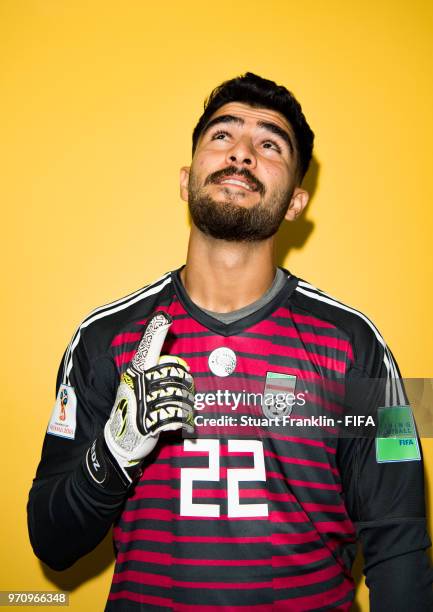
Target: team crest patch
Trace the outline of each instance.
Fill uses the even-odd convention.
[[[262,409],[264,416],[270,419],[274,419],[280,417],[288,416],[292,413],[294,395],[296,384],[296,376],[282,373],[267,372],[263,396],[263,400]]]
[[[75,439],[76,423],[76,413],[77,401],[75,392],[73,387],[62,384],[59,389],[54,408],[48,425],[47,432],[49,434],[71,439]]]
[[[226,377],[233,373],[236,367],[237,360],[236,355],[233,350],[227,347],[219,347],[211,352],[208,360],[209,368],[213,374],[219,377]]]
[[[410,406],[378,407],[378,427],[376,441],[376,459],[378,463],[398,462],[407,461],[421,461],[421,457],[412,410]]]

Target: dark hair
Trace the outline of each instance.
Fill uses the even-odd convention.
[[[220,107],[230,102],[242,102],[254,107],[271,109],[279,112],[287,119],[293,130],[296,140],[297,150],[299,158],[298,167],[298,174],[301,182],[307,171],[312,157],[314,134],[307,122],[300,105],[292,93],[283,86],[279,86],[273,81],[265,79],[250,72],[226,81],[214,89],[205,101],[203,113],[194,129],[192,138],[193,144],[192,151],[194,155],[199,137],[210,118]]]

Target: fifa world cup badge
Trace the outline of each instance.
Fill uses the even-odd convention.
[[[62,384],[59,389],[53,411],[47,429],[47,433],[57,436],[71,439],[75,439],[76,423],[76,410],[77,404],[76,395],[73,387]]]

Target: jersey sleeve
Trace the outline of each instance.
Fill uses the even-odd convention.
[[[118,375],[116,367],[109,354],[104,352],[92,356],[86,347],[84,333],[79,333],[73,339],[62,360],[57,379],[57,400],[44,440],[41,459],[30,491],[27,509],[30,540],[36,555],[54,570],[61,570],[70,566],[79,558],[89,552],[102,540],[121,511],[128,489],[127,485],[116,470],[104,448],[103,428],[110,414],[118,384]],[[104,472],[104,479],[96,477],[93,463]],[[66,404],[62,413],[62,400]]]
[[[400,460],[398,455],[388,458],[379,456],[377,449],[379,431],[375,429],[374,434],[340,439],[338,455],[346,507],[355,525],[358,537],[362,545],[365,563],[364,571],[370,592],[370,609],[374,612],[389,609],[395,612],[411,609],[422,611],[433,610],[432,584],[433,576],[425,551],[431,544],[426,527],[423,462],[421,446],[416,430],[414,435],[420,451]],[[397,365],[390,350],[376,330],[363,330],[361,337],[354,340],[355,360],[347,375],[346,387],[347,391],[346,404],[365,416],[371,415],[376,425],[380,423],[379,412],[392,406],[408,406],[407,400]]]

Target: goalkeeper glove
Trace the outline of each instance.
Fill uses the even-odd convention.
[[[155,312],[146,324],[140,343],[130,365],[122,375],[112,411],[104,429],[103,438],[111,456],[118,468],[117,470],[124,484],[130,485],[141,473],[140,468],[141,461],[155,448],[161,431],[170,431],[182,428],[190,435],[194,432],[193,421],[194,383],[187,364],[180,357],[165,355],[159,358],[160,352],[172,320],[165,312]],[[100,478],[105,469],[96,477],[98,461],[101,449],[97,447],[104,443],[101,439],[96,439],[89,451],[87,457],[87,466],[93,478],[102,485]]]

